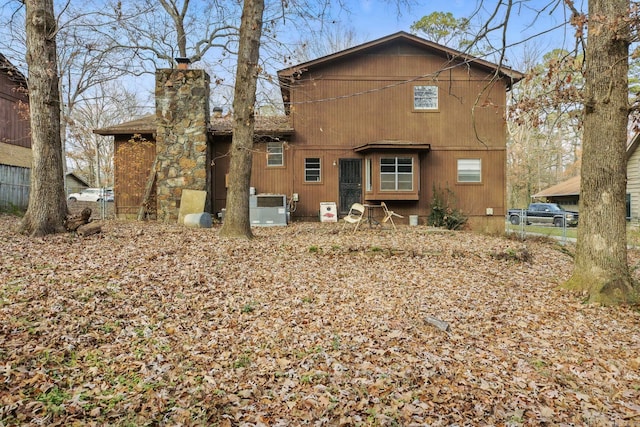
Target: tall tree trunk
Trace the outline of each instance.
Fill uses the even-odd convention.
[[[33,162],[31,172],[29,204],[21,225],[21,232],[34,236],[39,236],[64,231],[63,224],[67,211],[64,189],[63,158],[60,131],[60,101],[58,81],[56,46],[55,40],[56,32],[56,22],[54,14],[53,0],[25,0],[26,15],[27,55],[31,130]]]
[[[626,163],[625,158],[627,138],[628,107],[628,54],[630,33],[627,20],[630,0],[589,0],[588,44],[586,58],[585,105],[580,201],[580,222],[574,271],[565,287],[586,292],[590,302],[612,305],[628,302],[634,293],[627,262],[625,206],[626,178]]]
[[[238,58],[233,107],[234,120],[229,175],[229,183],[227,196],[225,220],[219,234],[224,237],[252,238],[249,216],[249,191],[252,163],[252,154],[255,118],[254,113],[259,67],[258,63],[264,6],[264,0],[245,0],[241,22]]]

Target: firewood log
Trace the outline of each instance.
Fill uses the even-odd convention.
[[[85,237],[94,234],[100,233],[101,231],[101,226],[99,223],[95,222],[90,222],[92,223],[84,224],[77,228],[77,231],[78,235]]]
[[[92,212],[90,208],[84,208],[79,214],[73,215],[68,216],[65,221],[64,225],[67,231],[75,231],[81,226],[90,222],[90,218]]]

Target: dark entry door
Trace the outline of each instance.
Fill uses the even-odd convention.
[[[341,214],[346,214],[353,203],[361,203],[362,197],[361,159],[339,159],[339,205],[338,209]]]

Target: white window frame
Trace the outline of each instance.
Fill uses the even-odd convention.
[[[322,175],[321,173],[322,165],[322,161],[320,157],[309,157],[304,159],[304,182],[311,183],[317,183],[321,182]],[[313,177],[317,175],[317,179],[309,179],[310,176],[309,173],[313,173]]]
[[[368,157],[368,158],[365,159],[365,188],[367,192],[372,192],[373,190],[373,176],[372,159]]]
[[[434,85],[415,85],[413,88],[413,106],[414,110],[423,111],[434,111],[439,109],[439,93],[438,86]]]
[[[380,192],[409,192],[413,191],[414,185],[414,176],[415,170],[413,157],[405,157],[395,156],[391,157],[380,157]],[[407,183],[411,184],[409,188],[400,188],[402,185]],[[387,183],[392,183],[392,188],[384,188]],[[409,180],[401,179],[407,177],[411,178]],[[408,159],[410,163],[405,163]],[[409,168],[410,172],[407,172],[407,168]],[[393,178],[390,180],[384,178]],[[392,160],[392,162],[388,162],[388,160]]]
[[[482,163],[481,159],[475,158],[467,158],[463,159],[457,159],[457,183],[482,183]]]
[[[279,167],[284,166],[284,143],[277,141],[271,141],[267,143],[267,167]]]

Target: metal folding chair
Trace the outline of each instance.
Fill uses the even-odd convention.
[[[343,229],[346,227],[347,223],[356,224],[353,231],[355,232],[361,222],[364,215],[365,209],[364,205],[358,203],[354,203],[351,207],[347,216],[344,217]]]
[[[393,226],[394,230],[398,231],[397,230],[396,226],[393,220],[394,215],[395,217],[404,218],[403,216],[389,210],[385,202],[381,202],[381,205],[384,213],[384,217],[382,221],[382,223],[387,223],[385,222],[390,221]]]

